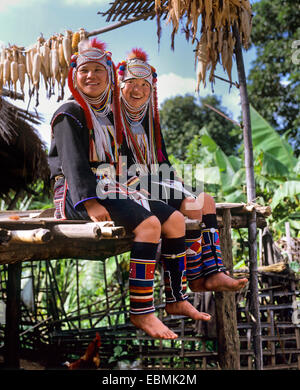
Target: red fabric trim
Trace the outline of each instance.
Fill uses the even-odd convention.
[[[116,67],[114,63],[112,63],[114,79],[113,103],[114,119],[114,123],[116,132],[117,142],[119,146],[122,144],[123,140],[123,128],[121,116],[120,99],[120,92],[116,70]]]
[[[87,126],[89,130],[94,128],[93,127],[92,120],[90,112],[88,107],[87,104],[79,93],[74,87],[73,82],[73,76],[74,68],[70,68],[68,75],[68,85],[71,92],[73,96],[83,109],[85,114]]]

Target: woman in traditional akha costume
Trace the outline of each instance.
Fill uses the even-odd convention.
[[[169,162],[160,126],[157,98],[157,74],[155,69],[148,63],[147,54],[141,49],[136,48],[131,51],[126,60],[118,63],[118,73],[121,92],[120,101],[123,125],[125,132],[122,152],[127,158],[127,164],[136,167],[131,172],[137,189],[149,194],[149,198],[159,199],[180,212],[188,218],[202,221],[203,229],[186,231],[185,240],[179,250],[182,254],[186,249],[187,273],[187,280],[192,291],[237,291],[246,285],[247,279],[235,279],[230,277],[223,264],[219,240],[219,234],[216,213],[216,206],[213,198],[202,191],[197,197],[188,190]],[[162,259],[174,253],[174,248],[167,240],[162,238]],[[165,262],[164,266],[167,272],[168,267]]]
[[[52,137],[49,155],[49,163],[51,171],[51,178],[55,179],[54,189],[55,217],[59,219],[82,219],[96,221],[112,220],[117,224],[125,227],[127,233],[134,233],[134,238],[131,253],[129,283],[130,305],[130,318],[133,324],[153,337],[167,339],[173,339],[178,337],[175,333],[162,323],[154,314],[153,284],[157,250],[161,235],[170,239],[175,247],[180,246],[184,236],[184,220],[178,211],[160,202],[147,200],[144,195],[130,188],[127,183],[119,179],[119,148],[122,138],[122,125],[119,102],[119,92],[115,66],[111,59],[111,53],[105,50],[105,44],[95,40],[80,42],[79,51],[72,56],[68,77],[68,85],[73,97],[62,104],[54,114],[51,122],[52,130]],[[167,291],[168,296],[166,311],[170,314],[179,314],[186,315],[196,320],[210,320],[209,314],[199,312],[187,301],[185,267],[184,255],[178,252],[178,258],[170,269]]]

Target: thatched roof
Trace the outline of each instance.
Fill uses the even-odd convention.
[[[136,18],[143,17],[144,20],[153,19],[156,15],[155,4],[155,0],[132,0],[134,1],[126,0],[115,0],[111,5],[111,7],[105,12],[97,12],[107,17],[106,21],[113,21],[117,20],[119,21],[128,19],[132,18]],[[168,1],[166,0],[162,0],[161,3],[162,13],[166,17],[168,11],[167,7]]]
[[[196,90],[199,91],[200,82],[206,85],[206,74],[208,69],[210,69],[209,81],[214,82],[214,73],[218,63],[222,65],[228,76],[231,83],[231,77],[232,61],[236,40],[239,39],[244,48],[248,49],[250,42],[250,37],[252,25],[252,12],[251,5],[249,0],[222,0],[218,1],[194,0],[137,0],[133,1],[123,0],[114,0],[109,9],[105,12],[98,12],[104,16],[107,16],[107,21],[116,20],[124,22],[129,19],[142,20],[153,19],[156,15],[158,41],[160,40],[161,32],[161,18],[165,19],[172,25],[171,42],[172,49],[174,49],[174,42],[175,36],[179,31],[184,33],[188,41],[192,37],[192,43],[197,42],[197,46],[195,51],[196,57],[195,59],[199,66],[197,68],[197,83]]]
[[[18,191],[23,189],[28,191],[28,186],[41,179],[47,183],[49,176],[49,169],[47,159],[46,147],[39,137],[33,125],[40,123],[33,113],[29,113],[13,105],[0,96],[0,164],[1,168],[0,175],[0,197],[9,193],[10,190]]]

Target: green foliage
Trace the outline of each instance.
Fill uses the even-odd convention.
[[[238,146],[241,140],[239,131],[232,127],[231,123],[204,105],[208,104],[220,110],[228,115],[226,108],[222,107],[219,99],[214,96],[210,96],[200,99],[200,105],[196,103],[194,96],[188,94],[186,95],[168,99],[163,103],[160,112],[161,128],[162,128],[168,154],[173,154],[176,158],[185,159],[187,155],[187,149],[194,136],[199,135],[201,128],[205,125],[211,136],[216,142],[217,140],[225,153],[234,153]]]
[[[125,345],[125,350],[122,349],[124,348],[120,345],[116,345],[118,346],[114,347],[114,352],[113,356],[110,357],[108,363],[116,362],[121,361],[128,363],[129,363],[129,360],[124,359],[128,354],[127,350]]]
[[[276,130],[252,107],[250,109],[251,114],[253,149],[257,202],[264,205],[270,205],[272,209],[272,215],[269,219],[269,223],[279,237],[284,230],[284,222],[289,221],[293,234],[296,235],[300,228],[299,219],[300,210],[299,203],[300,186],[299,163],[293,152],[292,148],[287,142],[285,138],[280,136]],[[228,202],[247,202],[246,191],[246,177],[244,165],[243,146],[239,151],[239,155],[227,155],[216,141],[210,135],[206,127],[201,129],[200,136],[194,138],[188,148],[188,154],[184,163],[203,163],[205,185],[204,189],[215,196],[217,201]],[[175,162],[179,165],[179,161]]]
[[[251,38],[256,50],[257,55],[249,74],[248,90],[250,102],[261,114],[281,135],[285,134],[287,138],[294,147],[296,156],[299,154],[300,139],[299,134],[300,119],[299,112],[300,90],[300,74],[299,69],[300,63],[299,48],[300,26],[299,28],[300,10],[299,4],[292,0],[261,0],[253,4],[254,17]]]
[[[0,210],[5,210],[13,204],[12,209],[25,211],[26,210],[36,210],[45,209],[53,207],[52,195],[50,193],[49,188],[46,188],[46,184],[42,180],[38,180],[38,181],[29,186],[27,192],[23,191],[24,192],[17,193],[14,191],[10,191],[10,193],[2,199],[0,199]],[[18,200],[14,201],[15,197]]]
[[[100,261],[96,261],[69,259],[50,260],[49,262],[43,261],[39,264],[40,269],[36,271],[35,280],[36,284],[35,288],[44,292],[48,285],[48,294],[40,294],[40,306],[46,308],[48,312],[43,314],[52,315],[53,318],[64,317],[64,312],[70,317],[78,314],[79,309],[81,315],[107,310],[106,294],[117,299],[120,294],[116,272],[116,261],[115,257],[111,257],[104,262]],[[119,256],[119,262],[122,273],[124,268],[127,273],[127,267],[123,263],[128,264],[128,258],[129,254],[126,253]],[[89,328],[91,325],[88,319],[80,321],[82,328]],[[101,326],[109,325],[107,315],[101,322]],[[114,324],[115,319],[112,315],[110,318],[110,324]],[[78,299],[79,297],[80,307],[78,307]],[[125,285],[125,279],[121,276],[124,283]],[[53,277],[55,274],[55,283]],[[68,323],[64,323],[66,327]]]
[[[297,163],[297,159],[293,154],[293,150],[289,143],[287,142],[285,138],[280,136],[274,129],[252,106],[251,108],[251,114],[252,138],[253,146],[256,152],[264,151],[265,156],[273,157],[272,163],[280,163],[287,168],[285,174],[291,169],[293,169]]]

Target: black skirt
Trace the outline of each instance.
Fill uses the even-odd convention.
[[[169,205],[168,205],[161,201],[153,200],[149,200],[150,211],[136,202],[128,198],[124,199],[112,199],[107,198],[98,202],[106,208],[112,220],[119,226],[124,226],[127,233],[131,234],[139,224],[151,216],[156,216],[162,225],[171,216],[176,209]],[[65,215],[67,219],[78,220],[90,220],[87,212],[83,204],[77,205],[75,210],[69,192],[67,190],[65,200]]]

